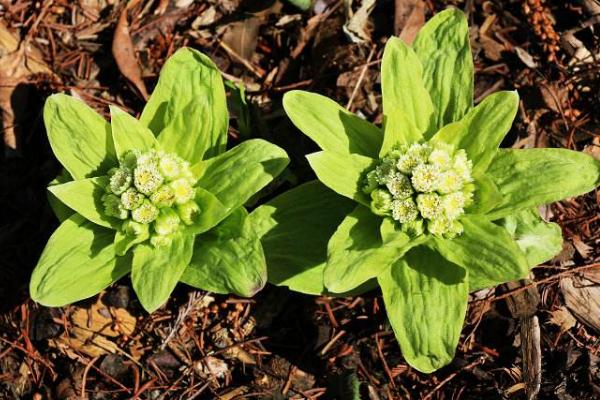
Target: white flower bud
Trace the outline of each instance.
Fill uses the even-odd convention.
[[[148,224],[155,220],[158,216],[159,212],[158,208],[149,201],[145,200],[142,205],[137,208],[131,212],[132,218],[135,221],[144,224]]]
[[[121,194],[130,187],[132,180],[131,171],[126,168],[119,168],[117,169],[111,170],[109,177],[109,187],[111,192],[117,195]]]
[[[471,172],[472,168],[472,161],[468,160],[466,152],[462,149],[459,149],[454,157],[452,166],[453,170],[461,176],[464,182],[471,182],[472,180]]]
[[[151,164],[143,164],[136,167],[134,171],[134,185],[142,194],[149,195],[161,186],[164,180],[158,169],[155,165]]]
[[[440,217],[443,213],[443,209],[441,205],[441,201],[440,196],[434,193],[427,194],[421,194],[417,196],[417,206],[423,218],[430,219],[435,219]]]
[[[128,188],[125,192],[122,193],[120,198],[122,204],[124,208],[128,210],[132,210],[140,206],[143,202],[145,198],[143,194],[139,193],[136,189],[132,188]]]
[[[415,190],[419,192],[426,193],[432,192],[436,189],[440,176],[440,172],[438,168],[432,165],[426,164],[418,164],[413,170],[411,181],[413,186]]]
[[[436,166],[441,170],[444,170],[450,167],[451,163],[451,159],[450,155],[447,151],[440,149],[436,149],[431,152],[428,158],[429,163]]]
[[[451,228],[451,222],[445,218],[441,217],[441,218],[434,219],[427,222],[427,228],[428,232],[436,236],[441,237]]]
[[[442,201],[442,205],[445,214],[448,219],[452,220],[458,217],[464,213],[465,199],[465,195],[461,192],[456,192],[443,196]]]
[[[175,202],[175,194],[173,190],[170,185],[164,185],[159,188],[150,196],[150,200],[151,200],[153,204],[160,208],[165,207],[171,207]]]
[[[404,199],[412,195],[413,191],[414,192],[409,178],[403,174],[397,173],[387,181],[386,186],[395,199]]]
[[[463,177],[457,172],[453,169],[450,169],[441,173],[437,181],[437,185],[436,189],[441,193],[445,194],[457,191],[461,189],[464,183]]]
[[[195,195],[195,191],[188,179],[181,178],[169,183],[174,193],[175,201],[178,204],[183,204],[193,199]]]
[[[180,158],[170,154],[166,154],[162,155],[158,163],[159,170],[162,174],[168,181],[176,179],[180,175],[181,171],[180,164]]]
[[[394,200],[392,203],[392,218],[402,223],[406,223],[414,221],[417,219],[419,213],[417,207],[417,206],[411,198],[400,200]]]

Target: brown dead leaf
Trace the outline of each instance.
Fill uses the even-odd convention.
[[[255,51],[257,46],[258,34],[262,19],[258,17],[253,16],[240,21],[233,22],[225,26],[223,33],[222,41],[238,55],[247,61],[251,62],[251,58]]]
[[[135,51],[129,30],[129,24],[127,19],[128,7],[121,12],[114,34],[112,45],[112,52],[120,72],[138,89],[144,100],[148,100],[148,93],[144,82],[142,78],[140,65],[136,56]]]
[[[494,38],[492,37],[493,33],[493,29],[497,20],[497,16],[493,14],[488,16],[487,16],[485,20],[481,26],[479,32],[479,40],[483,48],[486,57],[493,61],[499,61],[501,58],[501,53],[505,50],[505,46]]]
[[[13,108],[15,89],[19,84],[27,81],[32,75],[39,74],[47,74],[52,76],[56,79],[52,72],[43,59],[41,52],[28,40],[20,41],[17,35],[11,32],[4,23],[0,20],[0,108],[2,113],[4,144],[11,149],[16,150],[18,146],[18,141],[15,132],[15,127],[18,123]],[[24,103],[27,99],[19,99]],[[25,104],[20,105],[25,107]]]
[[[395,34],[407,44],[411,45],[420,29],[423,25],[425,21],[425,3],[421,0],[396,0],[395,5],[394,30]]]
[[[362,0],[360,7],[358,8],[356,12],[352,13],[352,2],[346,2],[348,18],[347,22],[343,25],[343,31],[353,43],[364,43],[371,42],[371,38],[369,26],[369,17],[375,6],[376,2],[375,0]]]
[[[594,248],[590,246],[583,242],[579,235],[573,235],[571,238],[574,246],[577,251],[584,259],[589,257],[591,251],[592,252]]]
[[[591,144],[586,146],[583,150],[583,152],[590,155],[596,159],[596,160],[600,161],[600,136],[595,136],[597,137],[594,137]]]
[[[123,308],[118,308],[108,307],[102,303],[101,299],[89,308],[75,307],[73,312],[69,315],[69,320],[71,327],[59,337],[50,341],[50,344],[65,351],[67,355],[73,358],[78,358],[74,350],[92,357],[117,352],[120,348],[109,338],[115,338],[124,335],[131,335],[135,329],[136,323],[136,319]]]
[[[583,272],[580,276],[573,276],[562,279],[560,283],[560,288],[568,308],[579,321],[591,327],[600,333],[600,283],[600,269],[594,269]]]
[[[562,306],[555,310],[550,312],[551,316],[549,323],[553,324],[559,327],[561,333],[563,333],[574,327],[576,324],[576,320],[571,313],[566,307]]]

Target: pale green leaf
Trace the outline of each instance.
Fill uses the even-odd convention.
[[[49,97],[46,101],[43,114],[50,144],[56,157],[74,179],[81,179],[104,174],[117,163],[112,139],[110,124],[82,101],[73,97],[63,94],[56,94]]]
[[[325,96],[304,91],[294,90],[284,94],[283,105],[287,115],[298,129],[318,144],[322,150],[331,152],[359,154],[371,157],[377,157],[382,143],[383,137],[381,130],[377,127],[343,108],[334,101]]]
[[[198,178],[198,185],[209,191],[230,211],[242,206],[247,200],[270,182],[286,167],[289,161],[286,152],[277,146],[261,139],[252,139],[244,142],[216,157],[195,164],[192,169]]]
[[[135,245],[144,242],[150,238],[150,234],[149,229],[143,233],[136,236],[127,234],[121,230],[116,230],[114,242],[115,248],[115,252],[117,256],[121,256],[125,255],[127,251]]]
[[[251,297],[263,288],[267,281],[267,272],[265,258],[259,237],[247,217],[247,211],[241,206],[211,231],[197,237],[194,246],[194,254],[189,266],[185,271],[181,279],[184,283],[197,288],[223,294],[233,293],[245,297]]]
[[[466,17],[461,11],[455,8],[449,8],[433,16],[420,30],[413,43],[413,47],[423,66],[423,82],[429,93],[434,106],[433,122],[430,131],[431,135],[443,126],[461,119],[473,105],[473,88],[474,68],[469,39],[469,30]]]
[[[465,209],[468,214],[486,214],[496,206],[501,203],[503,198],[502,195],[492,179],[487,174],[481,174],[474,178],[474,186],[475,190],[473,194],[473,201],[471,205]]]
[[[503,196],[503,201],[492,210],[490,214],[492,218],[498,218],[512,214],[517,211],[539,205],[546,204],[586,193],[595,189],[600,183],[600,163],[589,155],[579,152],[562,149],[501,149],[489,168],[488,173],[495,182]]]
[[[114,231],[100,227],[75,214],[62,223],[50,238],[31,277],[30,286],[30,294],[33,300],[46,306],[53,307],[63,306],[93,296],[129,272],[131,263],[129,257],[116,257],[113,244]]]
[[[189,104],[195,101],[201,101],[211,111],[213,131],[211,135],[213,146],[204,153],[205,158],[213,157],[225,151],[229,120],[227,108],[225,90],[220,72],[210,58],[191,48],[182,48],[167,60],[161,71],[159,80],[149,100],[142,113],[140,121],[157,135],[175,119],[184,113]]]
[[[58,185],[49,186],[48,189],[56,198],[73,210],[92,222],[101,226],[115,229],[119,226],[121,221],[115,218],[105,215],[103,211],[103,207],[101,198],[106,193],[105,188],[109,182],[106,176],[77,180]]]
[[[392,36],[386,44],[383,56],[381,70],[381,79],[384,120],[384,139],[380,154],[384,155],[393,147],[400,144],[411,144],[422,139],[424,133],[428,130],[434,109],[432,101],[423,81],[423,68],[415,52],[400,39]]]
[[[134,117],[115,106],[110,105],[111,120],[112,136],[115,146],[116,154],[120,157],[129,150],[139,150],[144,152],[156,148],[158,143],[151,130],[149,129]]]
[[[336,153],[328,151],[323,151],[306,155],[311,167],[316,174],[319,180],[331,189],[344,196],[352,199],[366,206],[370,205],[369,197],[362,191],[362,185],[366,173],[371,167],[375,165],[376,161],[368,157],[357,154],[350,154]]]
[[[73,210],[60,201],[57,197],[53,195],[51,191],[48,191],[48,201],[54,213],[57,218],[61,223],[74,214]],[[73,181],[73,179],[68,172],[64,169],[62,169],[61,173],[53,180],[47,185],[51,186],[58,185]]]
[[[438,253],[423,246],[419,246],[408,252],[405,257],[397,261],[392,267],[387,269],[377,278],[381,288],[387,314],[401,349],[402,355],[411,366],[424,373],[430,373],[450,363],[454,357],[464,320],[467,307],[468,293],[467,275],[465,270],[441,257]]]
[[[506,282],[520,279],[526,276],[529,270],[529,266],[525,255],[511,236],[505,229],[489,221],[488,216],[474,215],[466,215],[461,220],[465,233],[453,239],[446,239],[434,238],[432,244],[446,259],[465,268],[468,272],[469,278],[469,289],[473,291],[497,285]]]
[[[366,207],[358,205],[342,222],[329,240],[327,249],[328,259],[324,274],[324,285],[330,291],[336,293],[348,292],[372,278],[376,277],[389,267],[408,250],[419,243],[410,239],[406,234],[400,233],[386,243],[383,242],[380,232],[381,218],[375,215]]]
[[[212,108],[212,103],[200,99],[198,100],[193,100],[184,108],[182,112],[174,117],[167,126],[163,129],[158,137],[158,140],[165,151],[177,154],[188,162],[194,164],[204,159],[205,154],[212,155],[216,155],[221,152],[222,142],[221,133],[218,132],[220,121],[215,120]]]
[[[230,213],[230,209],[226,207],[212,194],[201,187],[196,187],[196,192],[195,201],[198,205],[201,211],[198,217],[194,221],[192,225],[186,228],[187,231],[192,234],[200,234],[205,232],[212,228],[222,221]]]
[[[548,261],[561,252],[563,242],[562,231],[559,225],[555,223],[547,222],[542,220],[537,209],[528,209],[506,217],[498,222],[509,232],[526,256],[529,266],[533,267]]]
[[[156,310],[167,301],[184,271],[188,266],[192,256],[193,250],[194,236],[178,232],[173,235],[171,244],[156,247],[148,243],[143,243],[134,247],[131,275],[132,285],[142,306],[150,313]]]
[[[318,181],[311,181],[290,190],[254,210],[249,217],[250,222],[261,238],[267,262],[269,282],[282,286],[286,286],[295,291],[316,295],[325,293],[323,282],[323,273],[327,257],[327,244],[330,238],[344,218],[355,206],[354,202],[333,192]]]
[[[490,163],[494,157],[501,142],[510,129],[518,109],[519,99],[517,92],[501,91],[488,96],[479,104],[470,110],[463,119],[445,126],[438,131],[432,138],[433,142],[439,141],[451,144],[466,151],[469,158],[473,163],[473,171],[474,175],[485,172]]]

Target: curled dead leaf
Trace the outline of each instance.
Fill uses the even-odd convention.
[[[125,8],[121,13],[114,34],[112,45],[112,53],[118,67],[123,76],[129,80],[137,89],[143,98],[147,100],[149,96],[144,82],[142,78],[141,71],[129,30],[129,23],[127,18],[128,8]]]

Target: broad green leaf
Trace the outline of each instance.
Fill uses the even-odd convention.
[[[376,158],[379,152],[383,138],[382,132],[379,128],[344,109],[334,101],[325,96],[304,91],[294,90],[284,94],[283,105],[287,115],[298,129],[318,144],[322,150],[330,152],[358,154]]]
[[[354,200],[369,207],[370,201],[367,195],[363,192],[361,187],[363,182],[366,171],[375,164],[376,160],[357,154],[348,154],[336,153],[328,151],[320,151],[322,152],[313,153],[306,156],[312,169],[313,169],[320,181],[339,194]]]
[[[82,179],[104,174],[117,163],[112,139],[110,124],[82,101],[64,94],[56,94],[49,97],[46,101],[43,114],[50,144],[56,157],[74,179]]]
[[[563,149],[551,149],[504,149],[500,150],[490,166],[488,173],[495,182],[503,196],[503,201],[491,211],[490,217],[497,218],[512,214],[517,211],[539,205],[546,204],[586,193],[595,189],[600,183],[600,163],[589,155],[579,152]]]
[[[384,120],[384,140],[379,156],[384,156],[391,148],[399,144],[411,144],[422,139],[424,133],[429,129],[431,117],[434,111],[432,101],[423,81],[423,68],[415,52],[400,39],[392,36],[386,44],[383,56],[381,70],[381,79]]]
[[[121,230],[116,230],[114,242],[115,248],[115,252],[117,256],[121,256],[125,255],[127,251],[135,245],[144,242],[150,238],[150,233],[151,232],[147,231],[142,234],[136,236],[128,235]]]
[[[207,109],[211,110],[213,130],[211,134],[213,146],[205,151],[204,158],[214,157],[224,151],[226,147],[229,118],[227,108],[225,91],[220,72],[210,58],[191,48],[182,48],[169,58],[163,67],[157,84],[149,100],[142,113],[140,121],[157,135],[175,119],[184,113],[189,104],[197,100],[207,105]]]
[[[195,201],[201,209],[200,215],[196,219],[193,224],[186,229],[189,233],[197,235],[205,232],[212,228],[222,221],[229,214],[230,210],[226,207],[212,194],[201,187],[196,187],[196,192]]]
[[[316,295],[325,293],[323,282],[323,272],[327,257],[327,244],[330,238],[344,218],[355,206],[354,202],[337,194],[318,181],[311,181],[290,190],[254,210],[249,216],[249,221],[260,237],[266,257],[269,281],[275,285],[286,286],[295,291]]]
[[[151,130],[149,129],[134,117],[117,107],[110,105],[112,136],[115,146],[116,154],[120,157],[129,150],[134,150],[147,151],[156,148],[158,143]]]
[[[63,222],[51,236],[32,275],[30,283],[30,294],[33,300],[48,307],[54,307],[63,306],[93,296],[129,272],[131,263],[129,257],[116,257],[113,244],[114,231],[100,227],[75,214]]]
[[[252,196],[275,178],[287,165],[289,161],[286,152],[277,146],[261,139],[253,139],[244,142],[216,157],[195,164],[192,169],[198,178],[198,184],[210,192],[229,210],[233,210],[241,206]]]
[[[473,194],[473,203],[465,209],[468,214],[485,214],[502,202],[502,195],[492,179],[487,174],[482,174],[474,178],[474,184],[475,190]]]
[[[479,104],[470,110],[462,120],[450,124],[443,127],[433,136],[432,141],[439,141],[451,144],[466,151],[469,158],[473,163],[473,175],[485,172],[497,152],[498,147],[505,136],[509,132],[518,109],[519,99],[517,92],[501,91],[488,96]]]
[[[167,301],[184,271],[188,266],[192,256],[194,239],[194,235],[186,235],[178,232],[173,235],[171,244],[156,247],[148,243],[143,243],[134,247],[131,275],[132,285],[142,306],[150,313],[156,310]]]
[[[181,279],[184,283],[197,288],[223,294],[233,293],[245,297],[251,297],[263,288],[267,281],[267,272],[265,258],[259,237],[247,218],[248,212],[241,206],[219,225],[205,234],[197,237],[194,246],[194,254],[189,266],[185,271]]]
[[[511,236],[505,229],[489,221],[488,216],[474,215],[466,215],[461,220],[465,233],[453,239],[446,239],[434,238],[432,242],[434,248],[443,256],[450,261],[463,267],[468,271],[469,279],[469,289],[473,291],[488,287],[492,287],[505,282],[520,279],[526,276],[529,270],[529,266],[525,255]]]
[[[164,151],[175,153],[192,164],[194,164],[202,160],[206,154],[215,155],[221,153],[221,135],[218,131],[218,126],[221,122],[214,119],[212,104],[203,99],[191,101],[180,114],[176,115],[167,126],[163,129],[158,137],[158,139]]]
[[[434,106],[433,122],[429,133],[433,133],[447,124],[460,120],[473,105],[473,87],[474,71],[473,60],[470,47],[468,22],[464,14],[456,8],[449,8],[433,16],[420,30],[413,43],[413,47],[423,66],[423,80]]]
[[[90,221],[103,227],[116,229],[122,222],[115,218],[107,216],[102,212],[103,208],[101,197],[106,193],[105,188],[108,183],[108,178],[105,176],[100,177],[77,180],[62,184],[49,186],[48,190],[63,203]]]
[[[509,232],[526,256],[529,266],[533,267],[543,263],[551,259],[561,251],[563,242],[562,231],[558,224],[543,221],[536,209],[528,209],[506,217],[498,222],[501,225]]]
[[[377,278],[381,288],[387,314],[404,357],[411,366],[424,373],[430,373],[450,363],[454,357],[466,313],[468,296],[468,285],[465,270],[441,257],[438,253],[423,246],[419,246],[408,252],[405,257],[397,261],[392,267],[387,269]]]
[[[336,293],[348,292],[372,278],[376,277],[389,267],[409,249],[419,243],[412,240],[405,234],[400,234],[384,244],[380,233],[381,217],[376,216],[366,207],[358,205],[342,222],[329,240],[327,250],[328,258],[324,273],[324,285],[330,291]]]
[[[62,223],[67,219],[74,214],[73,210],[60,201],[57,197],[53,195],[51,191],[48,191],[48,201],[54,213],[58,220]],[[47,185],[51,186],[58,185],[73,181],[73,179],[68,172],[64,169],[62,169],[61,173],[53,180]]]

